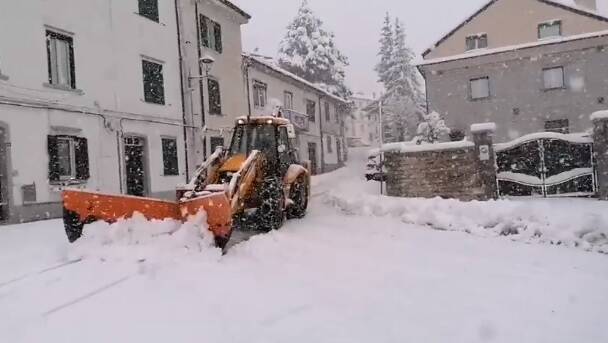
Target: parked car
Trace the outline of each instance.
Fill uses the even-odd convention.
[[[381,157],[379,152],[377,153],[372,153],[368,158],[368,163],[367,161],[365,176],[367,181],[371,181],[384,182],[386,181],[386,171],[381,161]]]

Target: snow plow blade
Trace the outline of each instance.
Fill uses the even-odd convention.
[[[113,223],[121,219],[131,218],[135,213],[141,213],[147,220],[158,220],[171,219],[186,221],[189,216],[198,214],[202,210],[206,211],[210,230],[214,235],[218,245],[228,241],[231,233],[232,220],[230,204],[225,193],[220,192],[181,202],[174,202],[148,198],[143,198],[121,195],[110,195],[91,192],[72,190],[65,190],[63,194],[63,216],[66,233],[69,241],[74,242],[82,236],[84,225],[98,221]]]

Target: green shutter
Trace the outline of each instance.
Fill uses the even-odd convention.
[[[58,155],[57,140],[57,136],[47,136],[47,148],[49,159],[49,166],[48,164],[49,172],[49,181],[53,182],[60,181],[60,169]]]
[[[86,180],[90,179],[88,146],[86,138],[74,138],[75,146],[75,152],[76,174],[76,178],[79,180]]]

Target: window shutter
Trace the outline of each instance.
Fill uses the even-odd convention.
[[[76,84],[75,63],[74,50],[73,43],[73,39],[68,40],[69,46],[69,65],[70,71],[69,69],[70,77],[70,85],[72,89],[76,89]]]
[[[75,152],[76,174],[76,179],[81,180],[88,180],[90,177],[89,167],[88,144],[86,138],[74,138],[75,145]]]
[[[221,25],[218,23],[214,23],[214,30],[215,46],[215,50],[220,53],[224,52],[223,51],[222,38],[222,32]]]
[[[53,182],[54,181],[60,181],[60,169],[58,156],[57,141],[57,136],[47,136],[47,146],[49,158],[49,181]]]
[[[209,47],[209,35],[208,18],[203,15],[200,15],[199,19],[200,23],[200,27],[201,43],[204,47]]]

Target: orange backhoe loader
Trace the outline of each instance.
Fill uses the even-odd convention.
[[[176,190],[177,201],[170,201],[121,195],[111,195],[79,190],[67,190],[63,192],[64,224],[69,241],[74,242],[82,236],[84,225],[97,221],[114,222],[122,218],[130,218],[136,213],[141,213],[148,219],[163,219],[170,218],[183,221],[203,210],[207,213],[209,228],[214,235],[217,247],[225,248],[234,230],[241,230],[265,232],[278,229],[283,225],[285,218],[302,218],[307,210],[310,192],[310,174],[307,166],[299,163],[295,146],[295,131],[289,120],[278,117],[244,117],[237,120],[230,147],[226,149],[219,148],[198,168],[189,184]]]

